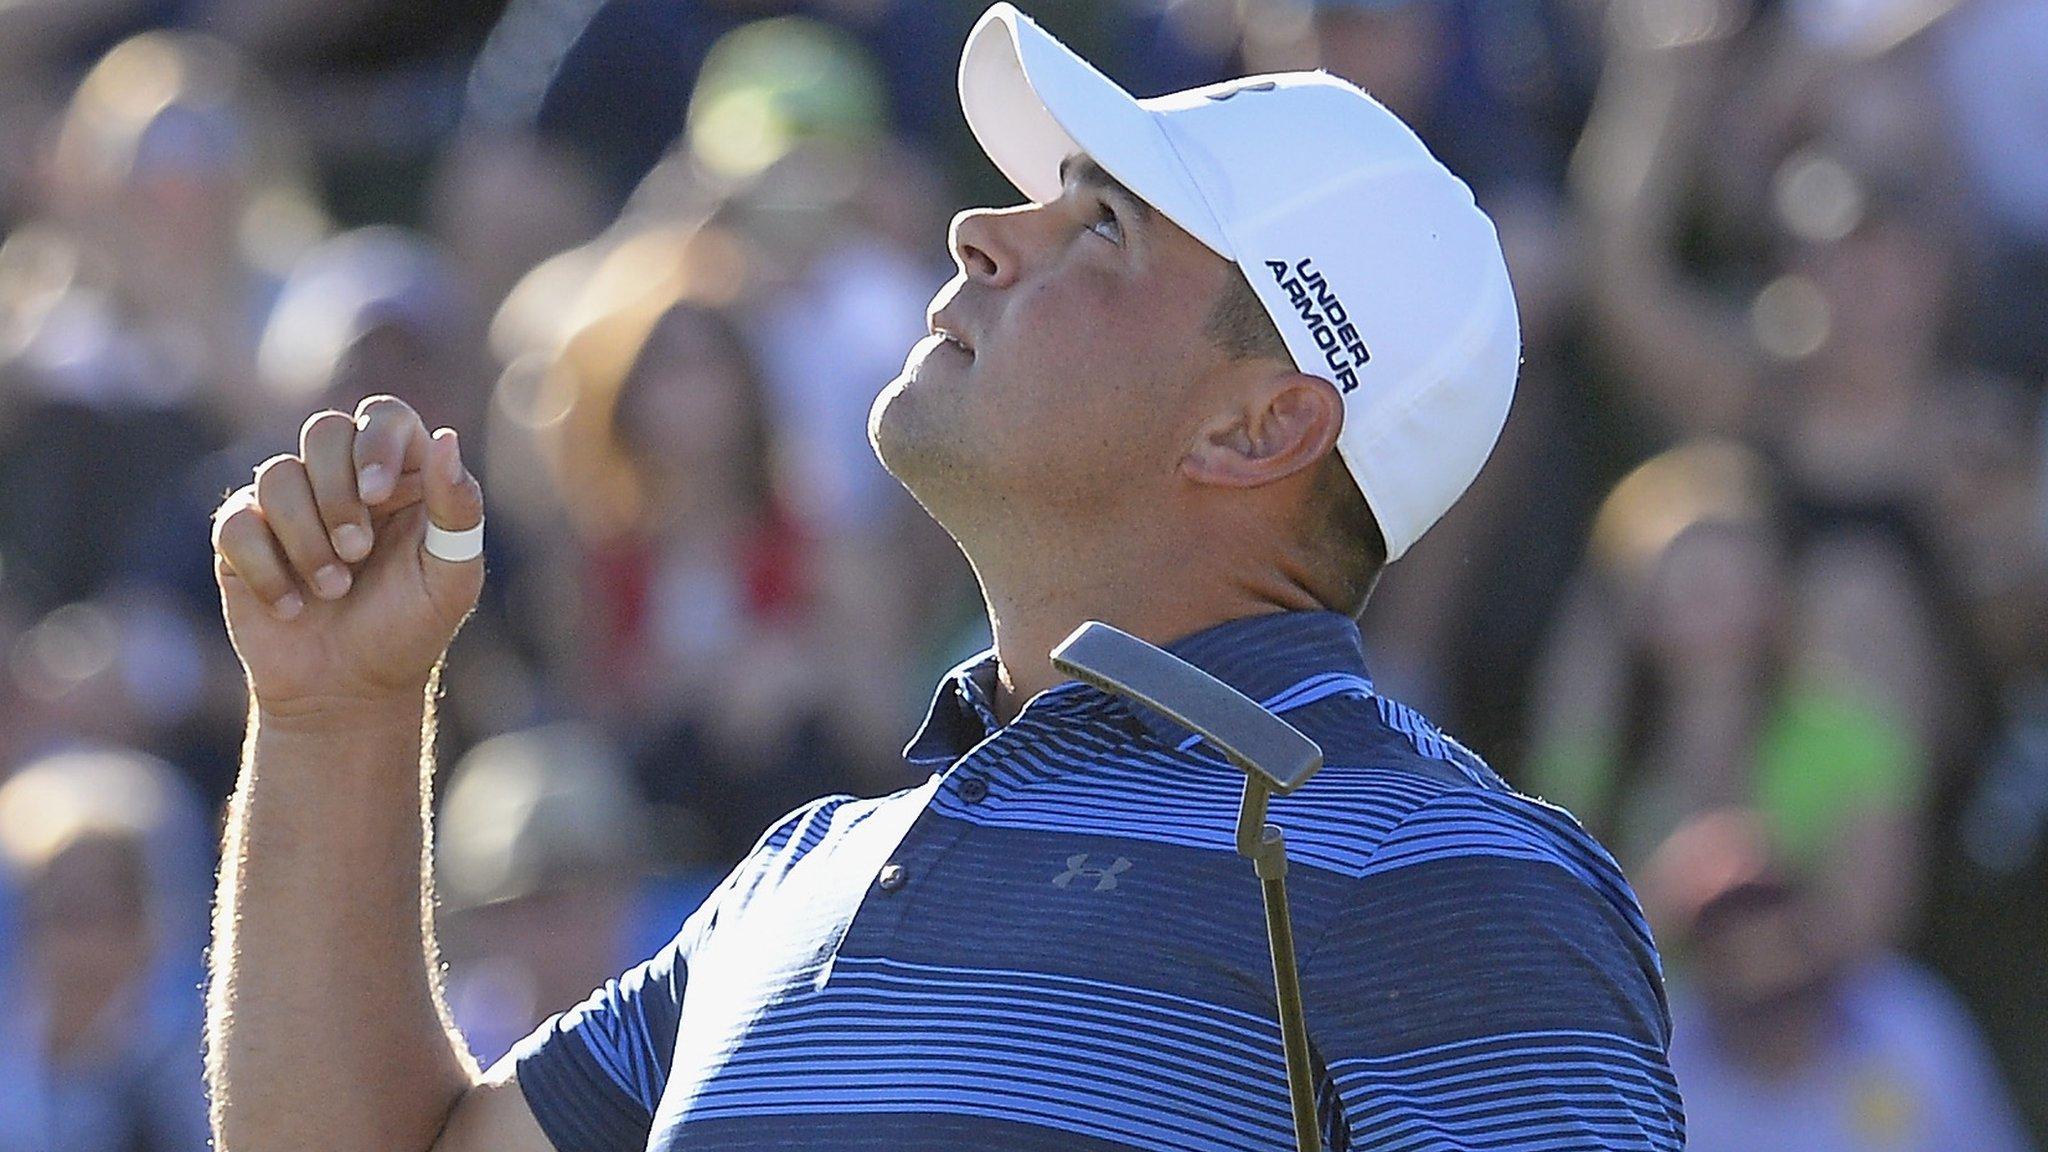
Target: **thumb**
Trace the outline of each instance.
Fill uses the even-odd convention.
[[[451,428],[441,428],[433,434],[427,465],[423,470],[423,494],[427,523],[446,532],[462,532],[479,528],[485,519],[480,484],[464,465],[457,433]],[[482,554],[466,560],[450,561],[427,550],[422,541],[422,561],[430,579],[457,573],[481,574]]]

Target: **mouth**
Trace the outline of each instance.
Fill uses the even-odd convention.
[[[942,311],[931,315],[928,320],[928,331],[933,336],[939,337],[943,343],[949,344],[971,356],[975,352],[973,342],[963,325]]]

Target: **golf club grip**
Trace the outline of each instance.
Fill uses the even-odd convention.
[[[1145,641],[1101,622],[1087,621],[1050,654],[1056,669],[1114,694],[1130,697],[1160,712],[1206,739],[1241,769],[1265,779],[1276,793],[1286,794],[1307,780],[1322,764],[1322,749],[1298,730],[1234,688],[1197,667]]]

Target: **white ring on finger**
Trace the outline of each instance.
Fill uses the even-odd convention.
[[[474,527],[463,530],[448,530],[440,528],[429,520],[426,527],[423,545],[427,553],[441,560],[452,563],[463,563],[480,557],[483,552],[484,524],[481,520]]]

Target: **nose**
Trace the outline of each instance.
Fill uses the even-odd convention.
[[[995,287],[1005,287],[1018,278],[1022,264],[1014,223],[1018,214],[1029,209],[993,209],[982,208],[963,211],[954,217],[949,232],[949,249],[966,278]]]

